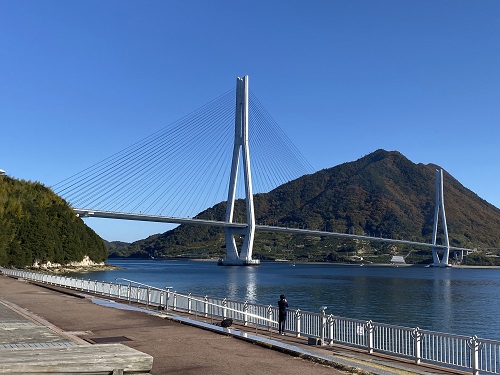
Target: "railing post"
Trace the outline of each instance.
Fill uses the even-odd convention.
[[[192,309],[192,300],[191,293],[189,293],[187,297],[187,305],[188,313],[191,313]]]
[[[269,305],[267,309],[268,311],[268,328],[270,332],[272,329],[273,310],[271,305]]]
[[[248,310],[249,304],[248,306],[248,301],[245,301],[243,305],[243,320],[244,326],[247,326],[248,324]]]
[[[470,356],[471,360],[471,364],[472,374],[474,375],[478,375],[479,373],[479,349],[481,344],[477,336],[474,336],[469,339],[467,343],[471,351]]]
[[[328,328],[329,336],[329,344],[332,345],[333,345],[334,341],[334,330],[335,320],[334,316],[330,314],[327,319]]]
[[[222,316],[224,320],[227,316],[227,301],[225,297],[222,302],[223,310],[223,316]]]
[[[302,315],[300,310],[298,308],[295,312],[296,327],[297,331],[296,333],[296,337],[300,337],[301,335],[301,319]]]
[[[173,309],[175,312],[177,305],[177,294],[174,290],[173,297]]]
[[[373,344],[373,336],[374,326],[371,320],[369,320],[369,321],[365,323],[365,328],[368,334],[367,339],[368,353],[372,354],[374,349]]]
[[[146,305],[147,309],[148,307],[149,309],[150,301],[151,292],[149,287],[147,287],[147,294],[146,298],[147,298]]]
[[[129,282],[129,285],[127,287],[127,299],[130,305],[131,299],[131,285]]]
[[[325,331],[326,319],[326,315],[325,311],[327,308],[326,306],[322,306],[320,309],[320,323],[319,327],[320,331],[319,333],[320,341],[320,345],[324,345],[325,341]]]
[[[170,289],[166,287],[165,290],[166,288],[166,297],[165,306],[165,310],[168,311],[169,305],[170,293]]]
[[[414,341],[414,352],[415,362],[416,364],[420,364],[421,360],[421,342],[422,334],[421,329],[417,327],[412,331],[411,336],[413,337]]]
[[[209,308],[208,300],[208,296],[205,295],[204,298],[204,316],[207,317],[208,315],[208,306]]]

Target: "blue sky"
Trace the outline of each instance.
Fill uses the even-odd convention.
[[[12,177],[40,182],[50,186],[177,120],[235,86],[236,76],[249,75],[252,91],[316,170],[355,160],[380,148],[399,151],[415,163],[435,163],[447,170],[465,186],[500,208],[500,2],[495,0],[341,1],[122,1],[0,1],[0,167]],[[168,229],[166,225],[93,219],[86,222],[107,240],[133,241]]]

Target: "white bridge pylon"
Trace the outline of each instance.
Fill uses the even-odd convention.
[[[436,198],[432,239],[432,243],[434,246],[432,249],[433,262],[432,267],[449,267],[449,257],[450,249],[448,232],[445,212],[444,203],[443,180],[443,170],[436,170]],[[439,217],[439,213],[441,213],[442,224],[444,244],[444,248],[442,257],[440,260],[437,244],[437,237]]]
[[[246,213],[247,224],[245,228],[241,228],[225,227],[226,259],[219,260],[218,265],[236,266],[259,265],[261,261],[252,259],[252,254],[255,231],[255,220],[250,162],[250,156],[248,138],[248,76],[244,76],[243,78],[237,77],[235,120],[235,126],[234,143],[232,161],[225,220],[228,223],[233,223],[237,180],[240,157],[242,155],[242,161],[245,189]],[[235,235],[243,235],[244,239],[240,251],[238,251],[236,242]]]

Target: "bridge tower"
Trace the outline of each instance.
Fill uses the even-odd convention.
[[[433,247],[432,250],[433,262],[432,267],[450,267],[449,260],[449,255],[450,249],[447,225],[444,205],[443,182],[443,170],[441,169],[436,171],[436,197],[433,232],[432,239],[432,244],[436,245],[438,227],[439,215],[441,211],[442,226],[443,230],[444,244],[445,248],[441,259],[440,259],[437,247]]]
[[[252,259],[252,254],[255,231],[255,220],[253,199],[252,184],[248,138],[248,76],[244,76],[243,78],[237,77],[236,95],[235,128],[234,143],[229,187],[225,221],[233,224],[237,179],[240,156],[242,156],[243,171],[245,187],[246,212],[247,226],[244,228],[225,228],[226,259],[221,259],[218,264],[232,266],[236,265],[240,266],[259,265],[261,261]],[[235,235],[244,236],[243,244],[239,253],[236,244]]]

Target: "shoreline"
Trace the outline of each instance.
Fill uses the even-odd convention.
[[[429,264],[405,264],[377,263],[354,263],[332,262],[309,262],[285,260],[265,260],[260,262],[263,264],[270,264],[274,263],[279,264],[288,264],[293,265],[297,264],[306,265],[329,265],[336,266],[361,267],[359,266],[368,267],[391,267],[402,268],[409,267],[432,268]],[[148,259],[134,258],[112,258],[107,260],[131,261],[136,260],[163,261],[177,261],[200,262],[210,262],[217,263],[218,258],[203,259],[181,258],[174,258]],[[463,265],[453,265],[446,268],[467,269],[500,269],[500,266]]]
[[[52,274],[59,274],[82,273],[86,273],[102,271],[115,270],[120,270],[120,267],[108,264],[97,264],[93,265],[72,266],[68,265],[53,267],[26,267],[23,269],[33,271],[46,272]]]

